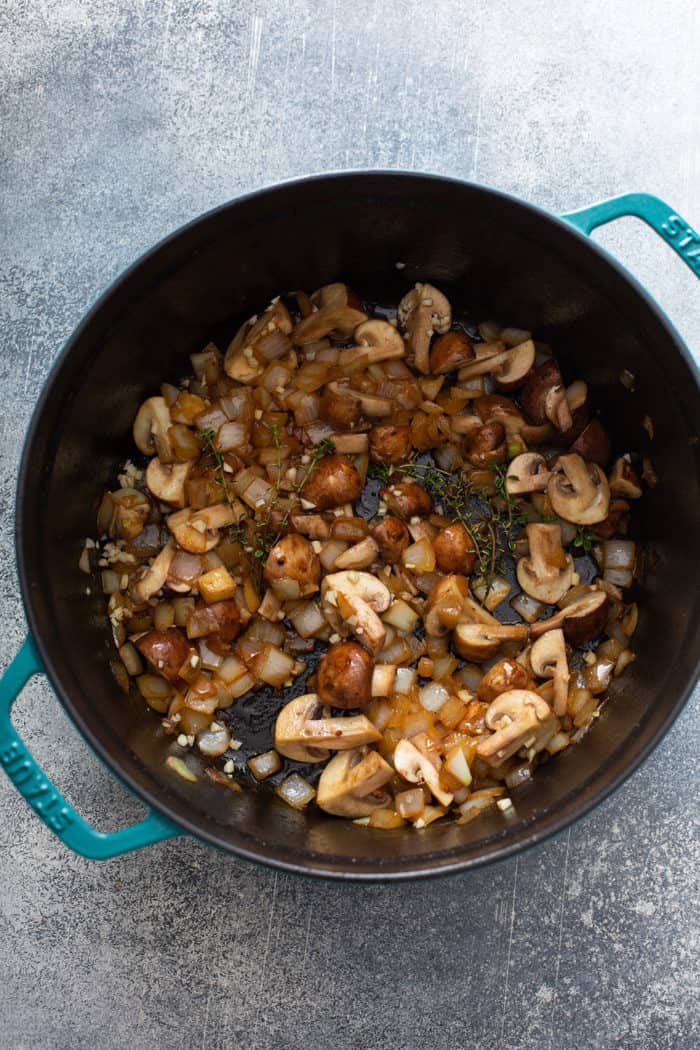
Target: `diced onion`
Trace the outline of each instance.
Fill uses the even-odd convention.
[[[421,816],[425,808],[426,803],[425,798],[425,794],[421,788],[413,788],[398,793],[395,798],[395,802],[397,811],[401,817],[407,820],[415,820]]]
[[[260,781],[278,772],[282,766],[282,762],[280,757],[276,750],[273,749],[256,756],[251,757],[247,762],[248,766],[256,780]]]
[[[114,570],[102,570],[101,577],[102,589],[104,594],[112,594],[119,591],[121,588],[121,578]]]
[[[396,676],[396,667],[392,664],[376,664],[373,670],[371,684],[371,695],[374,697],[386,697],[392,694]]]
[[[316,791],[299,773],[291,773],[275,790],[279,797],[293,808],[302,809],[315,797]]]
[[[417,673],[414,668],[404,667],[398,667],[396,673],[394,687],[396,693],[401,694],[407,694],[416,683],[417,679]]]
[[[422,706],[427,710],[433,712],[438,712],[449,699],[450,695],[447,689],[437,682],[430,682],[419,689],[419,700]]]
[[[451,749],[448,754],[445,761],[445,767],[449,773],[457,779],[464,787],[469,787],[472,782],[472,776],[468,762],[465,754],[463,748],[458,746]]]
[[[255,677],[269,685],[276,687],[282,686],[288,679],[294,675],[296,661],[273,644],[265,642],[260,652],[248,662],[249,669]]]
[[[546,607],[545,604],[522,592],[511,599],[510,604],[516,613],[528,624],[532,624],[539,618]]]
[[[405,567],[411,571],[420,574],[431,573],[435,570],[436,559],[434,550],[431,543],[426,539],[420,539],[415,543],[406,548],[402,554],[402,561]]]
[[[494,609],[507,598],[511,590],[511,584],[503,577],[495,575],[489,579],[481,577],[471,580],[471,591],[479,602],[489,611]]]
[[[230,733],[227,728],[219,723],[211,723],[211,725],[197,736],[197,744],[200,751],[209,757],[218,757],[224,754],[229,748],[231,741]]]

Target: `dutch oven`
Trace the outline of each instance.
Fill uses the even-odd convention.
[[[700,237],[669,207],[651,195],[631,194],[558,218],[525,202],[481,186],[427,175],[361,172],[306,178],[251,194],[218,208],[182,228],[143,256],[96,303],[61,353],[42,391],[24,447],[17,492],[16,539],[20,581],[30,634],[0,683],[0,762],[20,792],[67,846],[88,857],[104,858],[169,837],[190,833],[237,856],[298,873],[343,879],[394,880],[462,871],[513,853],[564,828],[612,792],[644,759],[667,731],[692,689],[700,657],[700,589],[696,567],[700,538],[699,448],[700,390],[692,359],[672,326],[640,285],[586,234],[603,223],[628,214],[642,219],[670,244],[693,271],[700,274]],[[232,331],[257,305],[284,290],[317,287],[334,280],[344,280],[364,294],[395,303],[416,279],[442,286],[457,307],[476,318],[495,316],[533,331],[554,348],[567,376],[584,378],[618,446],[651,457],[659,482],[638,505],[636,537],[643,559],[635,662],[611,688],[609,700],[586,739],[538,769],[532,782],[516,791],[516,815],[507,821],[497,809],[464,827],[444,820],[425,829],[369,830],[315,811],[297,813],[265,789],[230,793],[207,783],[184,783],[163,764],[167,739],[155,733],[156,717],[139,698],[125,698],[110,671],[111,638],[99,587],[89,597],[77,565],[84,538],[94,534],[96,505],[131,449],[131,425],[136,409],[163,381],[186,372],[189,353],[201,348],[215,331]],[[97,754],[152,811],[145,821],[112,834],[98,833],[60,796],[21,742],[10,722],[11,704],[30,675],[46,673],[61,703]]]

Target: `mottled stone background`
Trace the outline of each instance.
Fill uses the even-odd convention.
[[[0,484],[3,668],[17,649],[25,629],[14,566],[12,522],[16,470],[24,431],[49,365],[89,304],[136,255],[186,219],[245,190],[296,174],[345,167],[409,167],[481,180],[560,212],[633,188],[657,192],[697,226],[700,222],[699,138],[700,24],[697,0],[426,0],[227,3],[221,0],[5,0],[0,9],[2,415]],[[246,866],[191,841],[175,841],[101,865],[68,854],[0,776],[0,1047],[37,1048],[318,1050],[329,1047],[405,1050],[467,1048],[691,1048],[700,1046],[698,766],[700,723],[696,696],[654,757],[611,800],[567,833],[518,859],[462,878],[393,888],[314,884]],[[20,730],[61,787],[98,826],[109,829],[136,817],[141,808],[103,769],[68,722],[44,682],[29,687],[16,708]],[[665,246],[633,219],[610,227],[601,237],[656,295],[692,347],[700,337],[699,285]]]

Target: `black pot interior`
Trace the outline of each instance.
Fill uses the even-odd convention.
[[[614,263],[563,224],[528,206],[486,189],[431,177],[391,174],[361,174],[303,180],[232,203],[188,226],[142,260],[102,299],[67,346],[43,394],[25,451],[19,489],[18,544],[23,591],[30,621],[59,696],[93,745],[138,793],[185,827],[234,852],[301,871],[339,876],[391,878],[456,870],[508,852],[560,828],[606,794],[650,749],[680,708],[694,677],[700,646],[696,562],[699,536],[698,445],[700,398],[693,366],[655,307]],[[135,408],[167,378],[176,380],[189,370],[188,356],[215,335],[232,334],[238,323],[278,293],[344,279],[369,298],[395,302],[417,279],[433,281],[447,291],[457,311],[527,328],[552,345],[568,379],[584,377],[620,452],[632,450],[651,456],[660,481],[638,506],[636,530],[644,562],[636,661],[614,685],[609,702],[585,742],[541,767],[533,784],[515,791],[516,815],[508,820],[498,811],[461,828],[447,821],[424,830],[373,831],[315,812],[301,816],[265,791],[228,792],[207,783],[188,785],[163,766],[168,741],[141,699],[124,697],[109,671],[111,640],[97,586],[88,598],[77,562],[84,538],[95,534],[96,503],[132,449],[130,434]],[[625,367],[636,376],[633,393],[618,381]],[[641,423],[646,413],[654,420],[653,442]]]

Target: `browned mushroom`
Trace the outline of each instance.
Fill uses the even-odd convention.
[[[525,642],[528,631],[527,626],[518,624],[506,625],[495,622],[493,624],[485,623],[458,623],[454,633],[454,642],[457,652],[467,660],[477,663],[481,663],[495,656],[500,646],[507,641]]]
[[[480,742],[476,753],[491,764],[498,765],[524,747],[535,752],[542,750],[556,732],[558,722],[549,706],[537,693],[527,690],[514,689],[501,694],[491,703],[485,717],[486,726],[494,732]]]
[[[456,522],[443,528],[433,540],[433,548],[435,552],[437,569],[445,573],[460,573],[468,577],[473,572],[477,554],[476,547],[472,537],[465,527],[461,522]]]
[[[477,696],[480,701],[490,703],[499,695],[509,690],[516,689],[530,690],[534,688],[534,684],[524,666],[513,659],[505,658],[500,660],[485,673],[477,689]]]
[[[529,555],[518,559],[516,570],[518,582],[525,593],[541,601],[548,603],[557,603],[570,587],[574,569],[573,558],[564,551],[561,540],[561,528],[558,524],[528,523],[526,530],[529,547]]]
[[[160,501],[178,507],[185,507],[185,483],[192,466],[191,462],[183,463],[163,464],[158,457],[153,457],[146,468],[145,477],[146,483],[153,496]]]
[[[533,340],[526,340],[511,349],[506,361],[494,375],[495,380],[499,388],[510,392],[518,389],[526,380],[534,367],[536,354],[535,346]]]
[[[412,450],[411,427],[407,425],[382,424],[371,428],[369,435],[369,453],[372,461],[393,465],[398,465],[406,462],[410,457]]]
[[[408,521],[413,517],[427,517],[433,510],[433,500],[429,493],[419,484],[413,481],[398,481],[392,483],[380,490],[380,497],[389,509]]]
[[[320,511],[343,505],[358,499],[362,491],[362,482],[360,476],[351,459],[345,456],[334,454],[321,459],[304,484],[302,491],[302,497]]]
[[[315,694],[308,694],[291,701],[284,706],[277,717],[274,736],[275,749],[286,757],[301,761],[313,762],[325,760],[331,750],[349,750],[380,740],[380,733],[364,715],[344,717],[322,717],[322,707],[319,696]]]
[[[404,357],[406,353],[406,347],[400,334],[394,326],[387,321],[376,319],[372,319],[361,324],[355,329],[354,338],[368,364],[375,364],[380,362]],[[355,356],[356,352],[351,348],[341,352],[339,363],[341,367]]]
[[[538,677],[554,679],[554,713],[561,717],[566,713],[568,692],[570,676],[566,652],[564,633],[559,627],[545,632],[533,643],[529,653],[530,665],[534,674]]]
[[[606,623],[608,615],[608,598],[604,591],[592,589],[579,597],[549,618],[531,625],[531,638],[537,638],[544,633],[558,627],[562,627],[565,637],[570,644],[578,646],[591,642],[601,634]]]
[[[438,337],[432,347],[430,354],[430,371],[434,374],[445,374],[456,370],[475,357],[470,337],[463,330],[452,330]]]
[[[483,423],[500,422],[504,425],[508,441],[521,438],[529,444],[540,444],[547,440],[552,434],[552,426],[548,421],[541,425],[528,424],[522,413],[510,399],[498,394],[490,394],[474,399],[473,404],[474,409]]]
[[[386,807],[391,797],[382,788],[394,775],[394,770],[376,751],[361,747],[350,751],[345,751],[333,756],[324,768],[319,780],[316,800],[319,807],[325,811],[337,816],[356,819],[368,816],[376,810]]]
[[[561,431],[568,431],[572,425],[572,419],[560,370],[555,361],[550,358],[532,371],[520,395],[521,404],[528,420],[535,425],[542,425],[550,421]]]
[[[135,646],[144,657],[152,668],[170,682],[175,682],[185,662],[194,651],[181,630],[175,627],[160,631],[150,631],[134,641]]]
[[[550,475],[544,457],[537,453],[528,452],[518,455],[509,463],[506,478],[506,491],[512,495],[517,495],[534,492],[540,492],[546,490]]]
[[[371,533],[378,546],[380,554],[384,561],[392,565],[400,562],[403,551],[409,546],[410,540],[408,529],[402,520],[393,515],[387,515],[374,526]]]
[[[592,419],[584,428],[570,447],[570,452],[579,454],[583,459],[605,468],[611,459],[611,446],[607,432],[598,419]]]
[[[492,422],[483,425],[479,428],[471,431],[463,439],[464,453],[471,464],[478,467],[486,467],[493,463],[502,464],[507,458],[507,449],[506,434],[503,424],[499,422]]]
[[[320,561],[311,544],[307,539],[297,533],[291,533],[282,537],[269,553],[264,570],[264,578],[279,600],[299,599],[315,592],[319,589],[320,573]]]
[[[174,459],[168,431],[171,425],[170,411],[164,397],[151,397],[142,404],[135,418],[133,426],[133,436],[135,444],[144,455],[152,456],[155,452],[162,463],[170,463]]]
[[[299,322],[292,332],[291,337],[294,344],[300,346],[315,342],[327,336],[344,339],[349,337],[357,326],[367,320],[367,316],[361,309],[356,296],[344,284],[336,283],[320,288],[311,299],[318,304],[318,309]]]
[[[324,388],[320,402],[320,415],[322,419],[338,428],[350,430],[358,425],[362,416],[362,408],[360,402],[354,397],[350,396],[345,388],[337,383],[328,383]]]
[[[419,283],[403,297],[399,304],[398,311],[399,322],[407,336],[408,346],[413,355],[416,369],[427,375],[430,370],[429,355],[431,338],[434,332],[443,334],[449,331],[451,323],[451,306],[446,296],[432,285]]]
[[[367,651],[355,642],[343,642],[334,645],[325,653],[319,664],[317,674],[317,692],[323,703],[334,708],[361,708],[370,703],[373,666],[373,662]]]
[[[642,495],[642,490],[640,480],[636,472],[626,457],[622,456],[615,461],[609,479],[610,492],[614,495],[626,499],[639,499]]]
[[[610,491],[607,480],[601,468],[594,464],[586,464],[578,454],[573,453],[559,457],[553,468],[547,489],[547,494],[555,513],[566,521],[581,525],[588,525],[603,521],[607,516],[610,499]]]

